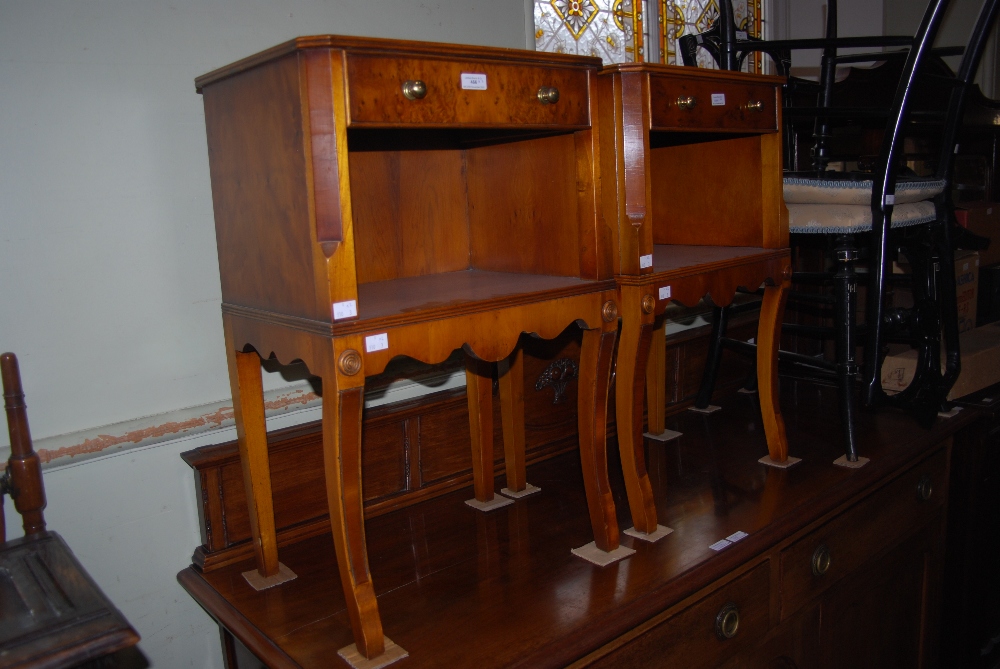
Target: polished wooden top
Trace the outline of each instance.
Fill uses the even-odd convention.
[[[578,457],[566,454],[529,468],[529,480],[543,491],[492,514],[478,514],[463,505],[467,489],[366,521],[369,557],[387,635],[411,654],[398,667],[556,667],[572,662],[709,584],[827,514],[836,511],[928,455],[955,430],[975,419],[974,408],[925,430],[901,413],[861,414],[858,432],[871,463],[856,471],[831,464],[842,451],[834,388],[785,380],[782,404],[796,409],[785,413],[791,454],[804,460],[789,470],[769,469],[756,461],[767,452],[756,395],[736,395],[723,402],[723,412],[708,416],[684,413],[666,423],[684,434],[677,442],[648,445],[648,461],[660,522],[675,532],[654,545],[622,537],[638,553],[603,570],[572,556],[569,550],[591,541]],[[193,566],[178,574],[182,585],[214,616],[271,666],[341,666],[334,653],[352,641],[338,576],[327,567],[334,559],[331,539],[325,535],[282,548],[282,559],[300,578],[272,590],[254,592],[239,574],[254,566],[249,560],[202,575]],[[630,526],[620,471],[612,460],[612,479],[621,526]],[[717,553],[708,547],[739,530],[750,536]]]
[[[786,81],[785,77],[779,76],[692,67],[643,62],[629,62],[625,63],[606,64],[603,68],[601,74],[606,75],[623,72],[645,72],[653,74],[667,74],[674,78],[686,78],[698,80],[704,80],[727,81],[743,83],[752,82],[773,85],[782,85]]]
[[[301,50],[319,48],[341,49],[349,52],[410,57],[507,62],[513,61],[524,64],[553,65],[599,69],[603,63],[600,58],[505,48],[473,46],[453,44],[364,37],[328,35],[298,37],[205,74],[195,79],[196,90],[200,92],[203,87],[261,64]]]

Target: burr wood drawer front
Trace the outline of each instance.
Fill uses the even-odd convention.
[[[509,126],[555,126],[586,127],[590,125],[588,70],[581,68],[380,56],[349,55],[348,64],[350,125],[354,126],[375,125],[461,126],[484,127]]]
[[[775,87],[768,85],[698,80],[652,75],[650,79],[651,123],[653,129],[732,130],[764,131],[777,129],[776,96]]]
[[[765,561],[750,571],[715,590],[690,606],[652,626],[610,653],[600,658],[590,666],[605,669],[669,667],[714,667],[741,651],[754,646],[766,634],[769,627],[769,562]]]
[[[853,507],[784,549],[781,555],[781,618],[785,619],[846,575],[857,569],[874,556],[895,545],[934,514],[944,503],[947,496],[947,449],[941,449],[936,454],[910,470]]]

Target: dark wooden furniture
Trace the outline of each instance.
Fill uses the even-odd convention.
[[[47,530],[43,514],[46,503],[40,461],[32,446],[17,361],[13,354],[5,353],[0,357],[6,412],[12,452],[0,481],[0,669],[53,669],[76,666],[134,646],[140,637],[88,575],[60,535]],[[6,541],[2,503],[4,494],[9,494],[23,519],[24,537]],[[111,663],[102,666],[119,666]]]
[[[754,290],[766,283],[760,317],[758,357],[759,388],[769,456],[775,463],[787,463],[787,444],[777,399],[777,340],[791,271],[786,214],[781,195],[781,78],[645,64],[607,66],[599,77],[604,218],[618,223],[615,269],[621,305],[622,325],[616,370],[616,414],[620,450],[636,537],[661,536],[643,455],[642,397],[645,386],[650,434],[662,434],[664,413],[664,310],[673,300],[692,307],[707,294],[716,306],[730,305],[739,286]]]
[[[947,666],[957,669],[995,669],[1000,663],[1000,571],[997,564],[1000,553],[1000,412],[1000,386],[993,386],[958,401],[959,405],[981,413],[983,418],[971,428],[957,435],[950,471],[950,497],[947,522],[948,538],[946,554],[945,587],[942,645],[944,656],[950,659]]]
[[[726,421],[682,411],[666,422],[684,435],[663,447],[649,448],[649,472],[658,514],[675,532],[655,544],[623,538],[637,549],[634,557],[602,569],[572,558],[567,550],[591,535],[576,454],[572,451],[529,466],[529,475],[543,486],[542,493],[490,515],[475,514],[462,506],[463,489],[369,519],[370,564],[386,623],[411,654],[398,666],[411,667],[818,667],[934,666],[938,660],[944,525],[952,444],[978,424],[980,410],[971,408],[925,431],[896,411],[861,415],[859,432],[865,450],[876,455],[868,466],[851,471],[828,464],[841,449],[839,434],[823,427],[836,419],[835,388],[784,379],[782,393],[788,438],[802,449],[803,463],[786,470],[759,465],[754,455],[766,447],[760,409],[752,394],[722,397]],[[300,577],[279,589],[256,592],[239,575],[254,563],[250,556],[203,572],[193,566],[179,573],[180,582],[220,624],[231,667],[343,667],[335,652],[352,637],[339,580],[327,567],[335,552],[330,535],[290,541],[282,557]],[[621,516],[626,516],[624,478],[613,458],[610,482]],[[709,547],[739,531],[748,535],[717,552]],[[277,514],[287,513],[288,500],[275,497]],[[218,489],[207,487],[200,494],[214,496]]]
[[[223,298],[223,321],[258,572],[247,576],[265,588],[295,576],[278,563],[258,355],[288,363],[299,359],[322,381],[324,400],[324,472],[338,566],[347,600],[359,664],[388,662],[406,654],[384,638],[366,547],[362,502],[361,415],[365,378],[381,372],[393,357],[406,356],[434,364],[461,347],[465,350],[475,502],[481,508],[493,508],[492,363],[498,363],[508,489],[515,495],[529,491],[524,476],[522,365],[518,342],[522,332],[552,339],[574,324],[583,328],[578,399],[580,449],[596,551],[610,560],[623,557],[605,463],[606,402],[618,314],[609,250],[612,232],[598,216],[599,187],[595,87],[600,60],[529,52],[383,40],[324,36],[300,38],[199,78],[195,84],[204,97]]]

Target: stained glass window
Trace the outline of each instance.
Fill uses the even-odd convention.
[[[534,0],[536,50],[602,57],[605,63],[641,61],[680,64],[676,44],[681,35],[705,32],[719,16],[719,0]],[[733,0],[737,29],[753,36],[761,36],[762,0]],[[699,49],[698,64],[704,67],[716,67],[707,52]],[[761,63],[759,59],[746,65],[752,71],[760,71]]]

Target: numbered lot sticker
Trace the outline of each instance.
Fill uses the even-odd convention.
[[[347,301],[333,303],[333,319],[338,320],[357,316],[357,304],[355,300],[351,300]]]
[[[726,104],[725,93],[712,93],[711,96],[711,102],[712,106],[723,106]]]
[[[370,353],[390,348],[389,347],[387,332],[369,336],[365,337],[365,344],[366,352]]]
[[[487,90],[487,75],[484,73],[472,73],[464,72],[460,74],[461,80],[461,88],[464,90]]]

